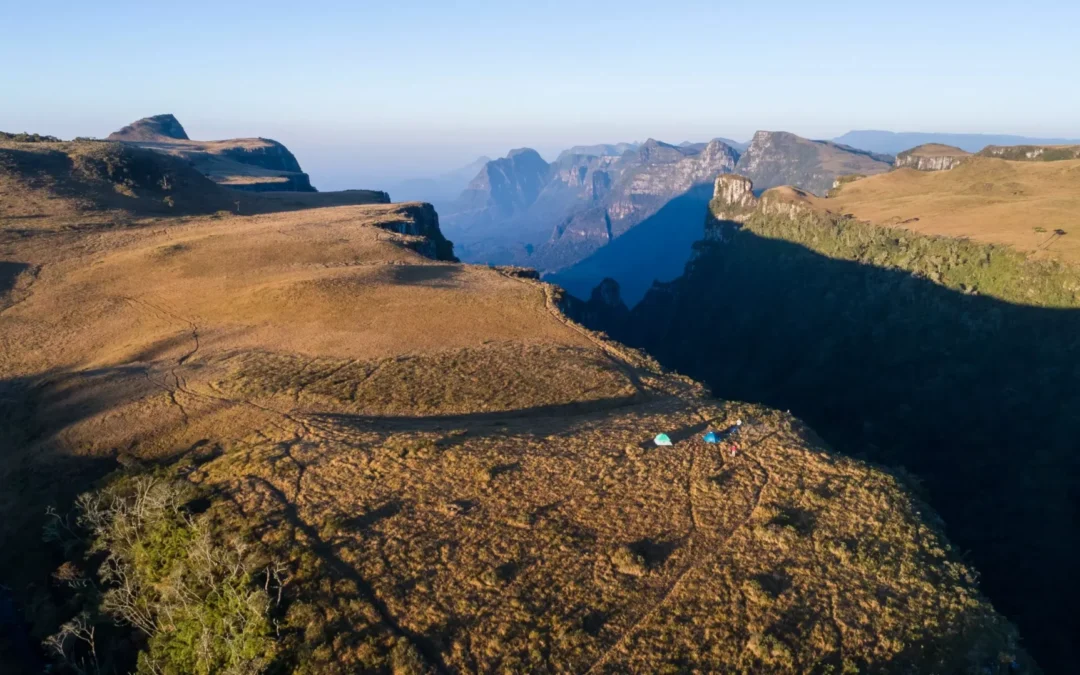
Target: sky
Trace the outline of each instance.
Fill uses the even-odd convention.
[[[1075,0],[848,2],[684,0],[383,1],[186,0],[182,2],[0,0],[0,130],[101,137],[138,118],[171,111],[197,140],[262,135],[287,144],[320,189],[383,188],[404,178],[437,175],[486,154],[495,158],[515,147],[531,146],[550,159],[568,145],[653,139],[675,143],[721,136],[746,141],[756,129],[784,130],[815,138],[832,138],[852,129],[994,133],[1080,138],[1080,3]]]

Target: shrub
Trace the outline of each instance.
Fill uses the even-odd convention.
[[[258,673],[264,671],[277,651],[269,615],[273,604],[271,581],[278,588],[277,597],[280,602],[280,568],[268,564],[252,547],[238,540],[223,541],[213,530],[209,515],[194,516],[186,506],[195,495],[191,487],[183,482],[152,477],[123,480],[99,492],[83,494],[76,502],[77,522],[89,535],[91,555],[105,555],[98,571],[103,591],[98,597],[97,609],[103,614],[133,626],[145,635],[146,643],[137,660],[137,673],[161,674]],[[62,659],[69,638],[94,634],[84,615],[77,624],[49,639]]]

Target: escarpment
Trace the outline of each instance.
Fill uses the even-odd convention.
[[[1066,668],[1078,658],[1072,637],[1080,628],[1072,608],[1080,598],[1080,587],[1071,571],[1080,540],[1073,517],[1080,477],[1075,470],[1074,439],[1080,431],[1078,419],[1061,413],[1080,404],[1072,366],[1080,361],[1080,274],[1071,264],[991,243],[919,233],[919,218],[900,226],[861,221],[845,214],[856,199],[908,186],[902,171],[842,185],[837,199],[819,199],[789,188],[769,190],[754,200],[748,180],[728,175],[718,179],[704,237],[681,278],[655,286],[628,316],[591,324],[657,357],[661,363],[705,382],[719,397],[755,401],[797,413],[841,452],[909,470],[925,488],[928,500],[942,515],[951,537],[969,552],[994,603],[1018,622],[1036,656],[1050,668]],[[921,174],[917,180],[959,186],[946,200],[953,220],[964,217],[962,195],[969,181],[1000,175],[1026,187],[1017,204],[1054,206],[1061,198],[1039,187],[1076,177],[1064,166],[1022,164],[1006,167],[965,162],[953,171]],[[1069,235],[1042,234],[1052,242]]]
[[[954,147],[937,144],[925,144],[900,153],[896,157],[895,168],[911,168],[921,171],[943,171],[953,169],[968,157],[970,153]]]
[[[93,202],[77,203],[80,228],[43,218],[0,220],[0,480],[17,489],[0,497],[0,601],[7,616],[27,617],[0,639],[1,662],[41,673],[39,644],[93,631],[96,642],[68,641],[64,658],[176,672],[706,672],[783,673],[860,671],[1038,673],[1016,630],[981,593],[975,572],[945,537],[942,523],[904,475],[836,453],[796,417],[762,406],[714,398],[698,383],[567,318],[573,302],[526,270],[458,264],[430,205],[373,203],[325,208],[334,194],[284,195],[279,192],[229,211],[86,226]],[[616,284],[609,282],[589,302],[606,316],[627,315]],[[20,178],[21,214],[55,194]],[[96,145],[161,161],[179,160],[123,144]],[[196,173],[204,188],[231,194]]]
[[[295,156],[282,144],[273,140],[261,138],[246,138],[216,141],[192,141],[178,120],[171,114],[143,118],[110,135],[107,140],[131,144],[185,159],[214,182],[233,189],[260,192],[314,192],[309,176],[303,172]]]
[[[1014,146],[988,146],[979,152],[979,156],[994,157],[1015,161],[1059,161],[1080,159],[1080,145],[1016,145]]]

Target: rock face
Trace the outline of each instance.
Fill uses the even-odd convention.
[[[746,179],[725,175],[718,181],[704,240],[679,279],[655,286],[623,319],[588,324],[655,356],[667,367],[704,381],[721,397],[764,402],[799,415],[842,449],[888,465],[902,465],[917,477],[949,525],[950,536],[970,554],[994,603],[1019,622],[1032,650],[1048,672],[1070,672],[1080,654],[1074,637],[1080,628],[1075,609],[1080,587],[1073,570],[1080,546],[1074,505],[1080,479],[1075,471],[1075,439],[1080,432],[1080,419],[1059,413],[1080,404],[1080,396],[1071,378],[1055,378],[1062,365],[1080,361],[1080,273],[1051,261],[1029,260],[1005,247],[878,226],[825,210],[828,204],[786,187],[767,191],[754,203]],[[584,322],[603,314],[582,312]]]
[[[753,208],[756,204],[757,200],[753,192],[753,182],[744,176],[733,174],[718,177],[715,182],[713,198],[717,204],[723,205],[723,208],[740,210]]]
[[[1080,145],[1020,145],[1016,146],[988,146],[978,153],[980,156],[995,157],[1015,161],[1058,161],[1076,159],[1080,159]]]
[[[849,174],[871,175],[891,170],[891,157],[857,149],[827,141],[813,141],[785,132],[758,131],[754,136],[748,149],[740,158],[734,171],[751,179],[759,190],[784,185],[792,185],[823,197],[839,176]]]
[[[534,204],[549,180],[549,166],[535,150],[523,148],[510,151],[507,157],[488,162],[466,189],[461,198],[462,207],[472,210],[491,211],[493,216],[509,218],[523,213]]]
[[[445,209],[444,223],[466,261],[530,266],[549,273],[571,269],[648,221],[649,226],[634,239],[649,240],[633,243],[614,261],[601,261],[585,270],[575,270],[570,278],[559,278],[575,292],[586,292],[608,275],[633,286],[628,269],[636,266],[646,283],[634,293],[639,297],[656,276],[676,274],[688,256],[690,244],[701,237],[700,218],[710,194],[698,188],[710,186],[717,175],[733,170],[739,153],[721,141],[679,147],[651,139],[618,155],[564,153],[549,165],[532,149],[515,150],[507,157],[488,163],[455,204]],[[666,218],[660,211],[679,198],[695,204],[680,204],[678,218]],[[671,261],[671,255],[679,256],[667,273],[655,266]],[[664,246],[679,243],[679,250],[670,252]],[[612,153],[622,146],[604,147],[599,150]],[[682,217],[686,209],[694,212],[689,218]]]
[[[145,118],[133,123],[110,135],[107,139],[140,146],[182,158],[188,161],[198,170],[216,183],[232,189],[261,192],[273,191],[315,192],[308,175],[303,172],[296,158],[283,144],[270,139],[250,138],[215,141],[191,141],[179,121],[171,113]]]
[[[144,142],[176,140],[189,140],[187,133],[174,115],[170,114],[162,114],[141,119],[126,126],[108,136],[107,140],[119,141]]]
[[[966,158],[971,154],[957,147],[938,144],[925,144],[897,154],[895,164],[896,168],[911,168],[921,171],[940,171],[951,170],[960,164]]]

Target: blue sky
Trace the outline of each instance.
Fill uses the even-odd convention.
[[[745,140],[757,129],[782,129],[814,137],[832,137],[851,129],[1016,133],[1040,136],[1080,137],[1080,38],[1080,3],[1074,0],[851,2],[727,2],[720,0],[495,2],[234,0],[169,2],[11,0],[4,5],[0,59],[0,130],[102,136],[137,118],[162,112],[174,112],[195,139],[261,135],[285,141],[320,188],[382,187],[404,176],[430,174],[464,164],[479,154],[502,155],[511,147],[529,145],[549,157],[570,144],[657,138],[674,142],[724,136]]]

